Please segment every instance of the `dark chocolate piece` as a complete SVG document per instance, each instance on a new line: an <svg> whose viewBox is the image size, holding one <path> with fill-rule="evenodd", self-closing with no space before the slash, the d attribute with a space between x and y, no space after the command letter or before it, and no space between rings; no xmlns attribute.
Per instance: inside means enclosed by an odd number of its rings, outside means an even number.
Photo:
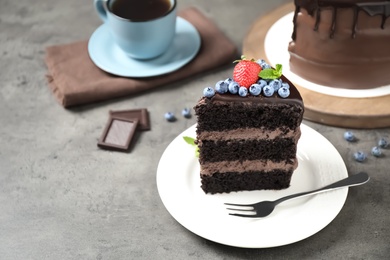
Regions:
<svg viewBox="0 0 390 260"><path fill-rule="evenodd" d="M141 108L143 109L123 110L113 111L109 111L110 115L114 116L119 116L123 118L137 118L139 122L137 130L146 131L146 130L150 130L150 125L149 116L148 112L146 108Z"/></svg>
<svg viewBox="0 0 390 260"><path fill-rule="evenodd" d="M126 118L114 115L111 115L108 121L101 137L98 142L98 147L105 149L113 150L124 151L128 150L132 139L137 128L139 122L137 118Z"/></svg>

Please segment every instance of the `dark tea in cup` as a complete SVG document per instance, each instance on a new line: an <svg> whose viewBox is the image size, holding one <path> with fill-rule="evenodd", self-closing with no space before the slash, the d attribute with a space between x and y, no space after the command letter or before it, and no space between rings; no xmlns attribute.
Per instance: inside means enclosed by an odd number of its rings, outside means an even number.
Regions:
<svg viewBox="0 0 390 260"><path fill-rule="evenodd" d="M155 58L167 51L175 37L176 31L176 11L177 7L176 0L94 0L94 5L99 16L104 21L104 26L111 35L114 43L130 58L143 60Z"/></svg>
<svg viewBox="0 0 390 260"><path fill-rule="evenodd" d="M163 16L167 14L172 8L172 4L170 0L117 0L115 1L110 1L110 5L109 8L111 12L120 17L126 19L133 21L146 21L155 19Z"/></svg>

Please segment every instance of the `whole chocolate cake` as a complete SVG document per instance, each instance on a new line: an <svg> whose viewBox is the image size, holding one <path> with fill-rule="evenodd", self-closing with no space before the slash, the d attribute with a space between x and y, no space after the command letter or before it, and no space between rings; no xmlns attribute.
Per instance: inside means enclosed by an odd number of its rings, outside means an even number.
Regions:
<svg viewBox="0 0 390 260"><path fill-rule="evenodd" d="M237 64L233 73L233 79L229 78L218 82L214 89L210 87L204 90L204 95L194 108L197 117L196 144L198 145L200 166L201 186L206 193L219 193L246 190L273 189L283 189L289 187L292 175L298 164L296 156L297 150L297 143L301 133L300 129L304 108L301 96L293 84L282 75L279 69L279 75L267 79L267 73L262 74L261 70L278 74L279 64L276 70L272 69L262 60L257 62L244 60ZM253 63L258 64L260 71L252 70ZM265 77L259 77L259 72ZM253 74L257 75L248 80Z"/></svg>
<svg viewBox="0 0 390 260"><path fill-rule="evenodd" d="M295 11L293 21L294 31L288 48L290 55L290 65L291 71L305 79L318 84L333 87L352 89L368 89L390 84L390 18L390 1L366 0L295 0Z"/></svg>

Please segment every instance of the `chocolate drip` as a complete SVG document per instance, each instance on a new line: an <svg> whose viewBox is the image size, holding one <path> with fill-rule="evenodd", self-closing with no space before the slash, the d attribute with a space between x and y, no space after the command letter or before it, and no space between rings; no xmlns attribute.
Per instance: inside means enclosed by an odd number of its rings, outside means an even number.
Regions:
<svg viewBox="0 0 390 260"><path fill-rule="evenodd" d="M337 8L333 8L332 15L332 21L330 33L330 38L334 38L334 36L336 24L337 10L338 10Z"/></svg>
<svg viewBox="0 0 390 260"><path fill-rule="evenodd" d="M352 29L352 38L355 38L356 37L357 23L359 12L359 10L356 5L354 8L354 13Z"/></svg>
<svg viewBox="0 0 390 260"><path fill-rule="evenodd" d="M385 1L353 3L338 1L309 0L294 0L296 6L293 20L294 30L293 28L292 40L296 40L296 24L297 16L302 7L307 11L310 16L316 15L315 24L313 30L317 32L321 18L321 9L328 9L332 8L332 22L329 35L330 38L334 38L335 31L337 18L337 10L340 8L353 8L354 13L352 30L351 31L351 37L354 38L356 37L357 26L359 14L360 11L363 11L367 14L372 17L378 15L382 16L380 27L382 29L384 29L385 22L390 15L390 0Z"/></svg>
<svg viewBox="0 0 390 260"><path fill-rule="evenodd" d="M318 31L318 29L321 17L321 9L319 8L318 7L316 15L316 19L314 29L314 31Z"/></svg>
<svg viewBox="0 0 390 260"><path fill-rule="evenodd" d="M357 5L360 9L364 11L369 15L371 16L380 15L382 16L381 27L383 29L384 29L384 25L386 21L387 18L390 17L390 1L385 1L387 2L383 2L363 3L358 3Z"/></svg>
<svg viewBox="0 0 390 260"><path fill-rule="evenodd" d="M296 22L297 16L300 11L300 6L296 6L294 14L293 21L294 26L293 27L293 31L292 36L291 36L294 41L296 38Z"/></svg>

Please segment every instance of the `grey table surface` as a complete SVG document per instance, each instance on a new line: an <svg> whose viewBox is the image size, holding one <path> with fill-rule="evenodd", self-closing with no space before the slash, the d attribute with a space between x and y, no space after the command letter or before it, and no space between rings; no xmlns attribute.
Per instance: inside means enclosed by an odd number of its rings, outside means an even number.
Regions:
<svg viewBox="0 0 390 260"><path fill-rule="evenodd" d="M253 249L237 248L216 243L198 236L179 224L166 210L158 194L156 182L156 171L160 157L167 146L177 135L195 123L195 118L187 119L180 118L176 123L167 123L163 115L167 110L179 114L182 108L193 106L200 96L200 92L206 85L211 84L231 73L231 66L214 70L142 94L65 110L56 102L46 83L45 47L87 39L101 23L92 6L92 1L61 0L0 0L0 226L0 259L367 259L387 259L390 254L390 180L389 164L390 150L385 150L382 158L369 157L364 163L355 162L352 156L355 151L362 150L368 153L380 137L390 138L390 129L353 130L360 141L348 144L342 137L347 129L328 126L306 121L304 122L327 138L337 149L344 160L350 174L365 171L371 175L370 182L362 186L351 188L344 206L335 219L321 231L299 242L275 248ZM179 10L194 5L214 20L241 51L243 40L251 25L257 18L287 1L179 0ZM96 145L108 117L108 111L144 107L150 111L152 130L139 135L130 153L109 152L99 149Z"/></svg>

